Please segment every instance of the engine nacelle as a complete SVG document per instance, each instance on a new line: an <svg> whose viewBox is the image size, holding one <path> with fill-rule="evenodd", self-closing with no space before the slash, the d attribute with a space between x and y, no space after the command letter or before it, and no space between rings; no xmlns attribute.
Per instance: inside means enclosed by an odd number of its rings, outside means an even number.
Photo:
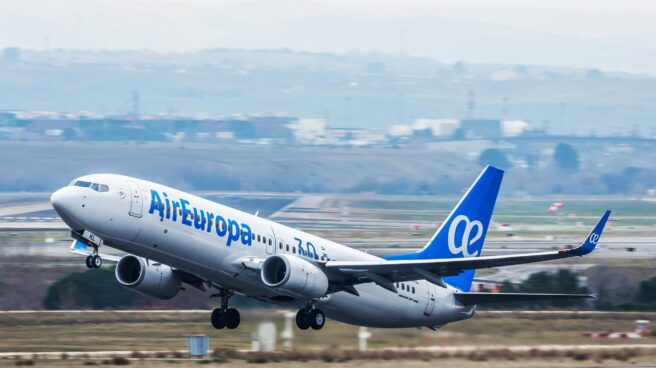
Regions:
<svg viewBox="0 0 656 368"><path fill-rule="evenodd" d="M132 255L128 255L121 258L118 263L115 270L115 275L118 282L124 286L128 287L147 295L162 299L170 299L177 295L181 287L181 278L171 267Z"/></svg>
<svg viewBox="0 0 656 368"><path fill-rule="evenodd" d="M277 288L288 293L298 296L310 299L315 299L325 296L328 290L329 282L328 278L321 268L310 262L299 257L288 255L280 255L278 256L272 256L266 259L262 266L261 273L261 278L264 284L270 287Z"/></svg>

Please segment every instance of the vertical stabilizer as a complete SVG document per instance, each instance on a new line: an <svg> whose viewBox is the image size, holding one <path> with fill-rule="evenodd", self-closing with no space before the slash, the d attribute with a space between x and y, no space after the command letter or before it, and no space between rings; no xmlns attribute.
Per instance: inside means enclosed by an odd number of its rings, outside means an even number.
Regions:
<svg viewBox="0 0 656 368"><path fill-rule="evenodd" d="M476 257L480 256L503 176L503 171L488 165L481 173L423 249L416 253L386 257L388 259L427 259L471 257ZM463 291L469 291L474 275L474 270L467 270L456 276L444 277L445 282Z"/></svg>

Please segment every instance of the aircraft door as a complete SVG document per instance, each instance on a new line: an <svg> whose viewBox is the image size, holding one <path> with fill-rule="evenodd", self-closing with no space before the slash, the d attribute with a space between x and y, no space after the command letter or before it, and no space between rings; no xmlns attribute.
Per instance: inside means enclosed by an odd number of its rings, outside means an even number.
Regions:
<svg viewBox="0 0 656 368"><path fill-rule="evenodd" d="M428 282L427 283L427 288L428 292L427 299L426 307L424 313L427 317L431 315L433 311L435 306L436 298L434 287L434 285Z"/></svg>
<svg viewBox="0 0 656 368"><path fill-rule="evenodd" d="M268 233L266 236L268 240L266 244L266 253L271 255L274 254L275 251L276 241L280 241L278 239L274 237L271 233Z"/></svg>
<svg viewBox="0 0 656 368"><path fill-rule="evenodd" d="M142 217L143 203L143 199L140 190L139 186L134 182L128 181L128 185L130 192L130 201L131 199L129 215L139 218Z"/></svg>

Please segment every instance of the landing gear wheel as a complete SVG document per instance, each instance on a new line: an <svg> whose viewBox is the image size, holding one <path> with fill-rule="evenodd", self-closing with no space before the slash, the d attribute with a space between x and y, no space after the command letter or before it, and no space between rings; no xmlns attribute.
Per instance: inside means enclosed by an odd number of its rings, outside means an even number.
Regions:
<svg viewBox="0 0 656 368"><path fill-rule="evenodd" d="M101 257L97 255L93 255L91 258L91 263L93 268L100 268L102 265L102 259Z"/></svg>
<svg viewBox="0 0 656 368"><path fill-rule="evenodd" d="M296 323L298 328L302 330L306 330L310 327L310 323L309 314L307 309L301 309L297 312L296 319Z"/></svg>
<svg viewBox="0 0 656 368"><path fill-rule="evenodd" d="M229 308L223 315L223 319L225 322L225 326L229 329L234 329L238 327L240 323L240 315L237 309L233 308Z"/></svg>
<svg viewBox="0 0 656 368"><path fill-rule="evenodd" d="M323 312L319 309L313 309L309 314L309 323L311 328L315 330L319 330L323 328L325 324L325 316Z"/></svg>
<svg viewBox="0 0 656 368"><path fill-rule="evenodd" d="M222 329L226 327L225 316L222 309L221 308L217 308L215 309L214 309L211 315L211 322L212 326L216 329Z"/></svg>
<svg viewBox="0 0 656 368"><path fill-rule="evenodd" d="M86 263L87 268L91 269L94 268L92 261L93 256L92 255L88 255L90 256L87 256L85 261Z"/></svg>

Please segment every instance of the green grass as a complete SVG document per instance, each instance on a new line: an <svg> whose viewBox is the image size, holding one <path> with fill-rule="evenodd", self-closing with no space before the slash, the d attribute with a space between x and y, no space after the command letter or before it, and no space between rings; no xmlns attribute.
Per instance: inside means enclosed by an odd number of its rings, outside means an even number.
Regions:
<svg viewBox="0 0 656 368"><path fill-rule="evenodd" d="M209 323L209 313L138 313L132 314L107 311L99 313L64 313L0 314L0 352L25 351L84 351L107 350L157 350L186 349L185 334L205 334L212 337L212 347L233 348L249 348L251 333L261 321L274 321L280 333L284 322L281 314L272 310L242 312L242 325L236 330L213 330ZM448 325L436 332L425 329L370 329L372 336L369 342L370 347L417 347L429 345L457 346L462 345L527 345L550 344L610 344L627 342L619 340L593 340L581 337L583 331L628 331L632 329L634 320L640 318L656 320L656 313L611 313L590 316L560 315L502 315L480 312L473 319ZM338 346L343 349L357 349L357 327L329 321L325 329L319 332L294 330L296 348L301 349L324 349L328 346ZM656 343L656 338L645 338L631 343Z"/></svg>

